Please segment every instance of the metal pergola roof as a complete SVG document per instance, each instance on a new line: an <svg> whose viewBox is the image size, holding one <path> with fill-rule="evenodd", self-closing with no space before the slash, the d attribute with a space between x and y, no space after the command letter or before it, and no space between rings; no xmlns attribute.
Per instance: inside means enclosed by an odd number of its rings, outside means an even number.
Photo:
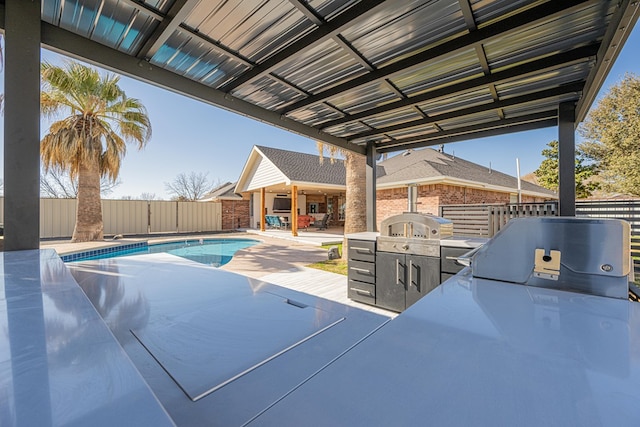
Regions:
<svg viewBox="0 0 640 427"><path fill-rule="evenodd" d="M560 152L560 200L574 204L573 173L574 128L585 116L639 15L638 0L529 1L521 0L41 0L0 0L0 24L6 33L5 208L8 217L5 244L13 239L32 240L29 244L8 245L12 248L36 246L37 220L29 213L37 208L37 129L29 130L37 121L39 43L48 48L326 143L367 155L370 170L375 154L558 125ZM9 237L13 226L21 237ZM375 185L367 196L375 199Z"/></svg>
<svg viewBox="0 0 640 427"><path fill-rule="evenodd" d="M584 117L639 14L637 1L409 0L82 0L42 0L42 43L57 51L79 57L312 138L362 153L367 142L373 142L379 152L399 150L557 125L558 103L575 101L577 123Z"/></svg>

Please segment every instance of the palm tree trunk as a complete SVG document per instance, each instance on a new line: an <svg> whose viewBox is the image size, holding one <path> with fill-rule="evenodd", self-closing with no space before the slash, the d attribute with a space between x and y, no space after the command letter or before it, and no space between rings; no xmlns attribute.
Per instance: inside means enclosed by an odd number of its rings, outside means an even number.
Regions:
<svg viewBox="0 0 640 427"><path fill-rule="evenodd" d="M97 156L93 156L93 158L81 161L78 176L78 189L77 202L76 223L72 238L72 242L83 242L103 239L103 226L100 191L100 183L99 160Z"/></svg>
<svg viewBox="0 0 640 427"><path fill-rule="evenodd" d="M362 232L367 230L366 217L366 157L352 152L345 152L345 158L346 180L346 196L345 217L344 234ZM347 249L346 238L343 242L342 258L346 260L348 256Z"/></svg>

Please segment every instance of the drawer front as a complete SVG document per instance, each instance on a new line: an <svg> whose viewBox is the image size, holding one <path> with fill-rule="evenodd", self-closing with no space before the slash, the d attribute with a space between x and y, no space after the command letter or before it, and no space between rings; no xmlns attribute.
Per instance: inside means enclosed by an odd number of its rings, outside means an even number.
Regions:
<svg viewBox="0 0 640 427"><path fill-rule="evenodd" d="M348 259L352 260L370 262L375 262L376 241L352 240L348 240Z"/></svg>
<svg viewBox="0 0 640 427"><path fill-rule="evenodd" d="M348 280L348 297L353 300L373 305L375 305L375 285L352 280Z"/></svg>
<svg viewBox="0 0 640 427"><path fill-rule="evenodd" d="M465 254L472 250L472 248L459 248L441 247L441 271L444 273L450 273L454 274L458 272L465 267L456 263L455 258L456 258Z"/></svg>
<svg viewBox="0 0 640 427"><path fill-rule="evenodd" d="M368 283L375 283L375 264L371 262L365 262L352 260L348 260L348 276L349 280L356 280Z"/></svg>

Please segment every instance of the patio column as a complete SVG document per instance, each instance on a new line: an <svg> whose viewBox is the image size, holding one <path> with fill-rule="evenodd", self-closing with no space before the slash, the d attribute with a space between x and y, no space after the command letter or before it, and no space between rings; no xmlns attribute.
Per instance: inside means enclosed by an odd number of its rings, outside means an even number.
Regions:
<svg viewBox="0 0 640 427"><path fill-rule="evenodd" d="M40 215L39 185L40 181L40 63L41 23L40 16L41 2L37 0L28 1L20 0L5 0L5 89L4 148L4 250L39 249Z"/></svg>
<svg viewBox="0 0 640 427"><path fill-rule="evenodd" d="M260 231L265 231L266 229L265 224L266 220L265 207L265 196L266 190L264 187L260 189Z"/></svg>
<svg viewBox="0 0 640 427"><path fill-rule="evenodd" d="M296 185L292 185L292 195L291 216L290 221L292 236L298 236L298 196L297 192L298 188Z"/></svg>
<svg viewBox="0 0 640 427"><path fill-rule="evenodd" d="M558 163L559 171L559 216L575 216L575 202L576 198L575 183L575 103L571 102L567 102L559 104L558 119L559 133L558 137L559 147L559 159Z"/></svg>
<svg viewBox="0 0 640 427"><path fill-rule="evenodd" d="M377 151L373 142L368 142L366 146L366 170L365 174L366 184L366 193L364 196L366 199L366 215L367 231L377 231L376 216L376 161Z"/></svg>

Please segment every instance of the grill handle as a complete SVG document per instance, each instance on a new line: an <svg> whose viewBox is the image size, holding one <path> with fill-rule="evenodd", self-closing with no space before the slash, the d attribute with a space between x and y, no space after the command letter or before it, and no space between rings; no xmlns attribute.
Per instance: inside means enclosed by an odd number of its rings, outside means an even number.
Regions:
<svg viewBox="0 0 640 427"><path fill-rule="evenodd" d="M371 253L371 249L370 248L360 247L352 247L354 246L348 248L351 249L358 251L365 251L369 253Z"/></svg>
<svg viewBox="0 0 640 427"><path fill-rule="evenodd" d="M399 281L399 272L400 262L398 258L396 258L396 284L400 284Z"/></svg>

